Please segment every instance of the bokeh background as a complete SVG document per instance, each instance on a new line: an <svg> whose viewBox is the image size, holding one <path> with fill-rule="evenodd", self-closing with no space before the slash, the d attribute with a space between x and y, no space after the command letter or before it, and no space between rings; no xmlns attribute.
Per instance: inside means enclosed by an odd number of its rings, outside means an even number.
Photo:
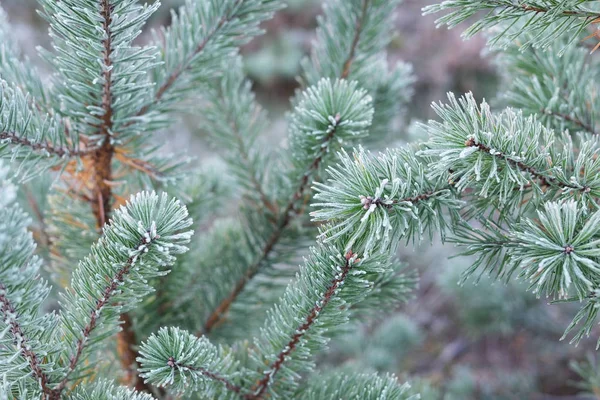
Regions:
<svg viewBox="0 0 600 400"><path fill-rule="evenodd" d="M513 282L507 285L495 284L484 278L477 284L470 282L462 286L457 284L460 274L470 263L466 258L447 259L457 252L449 245L425 243L415 250L411 247L401 251L399 256L422 277L416 297L384 320L362 327L333 343L333 352L319 361L323 364L355 364L362 368L395 373L403 379L408 379L422 392L424 400L492 399L572 400L600 399L600 373L595 367L595 347L599 331L576 347L559 339L575 312L573 305L551 305L526 293L524 284ZM461 93L472 91L478 99L486 98L494 103L497 86L502 85L494 64L495 55L485 51L485 38L479 36L465 42L460 36L461 30L435 29L435 16L421 17L421 8L435 0L406 0L397 10L396 30L389 51L390 61L403 60L412 64L416 78L415 93L404 126L391 133L389 147L414 138L414 122L433 118L430 103L444 100L446 91ZM323 0L287 0L288 8L264 25L266 33L243 48L247 71L262 104L269 112L272 123L269 132L263 132L269 143L283 143L289 100L298 86L296 80L300 61L309 51ZM33 0L0 0L0 4L7 12L22 49L40 68L41 73L49 73L37 56L36 46L49 46L46 23L35 13L37 3ZM170 133L169 147L178 148L185 147L206 168L219 168L220 161L209 149L205 136L192 116L186 116ZM164 0L162 8L149 23L155 26L170 24L170 9L180 5L182 0ZM150 38L145 33L139 40L146 41Z"/></svg>

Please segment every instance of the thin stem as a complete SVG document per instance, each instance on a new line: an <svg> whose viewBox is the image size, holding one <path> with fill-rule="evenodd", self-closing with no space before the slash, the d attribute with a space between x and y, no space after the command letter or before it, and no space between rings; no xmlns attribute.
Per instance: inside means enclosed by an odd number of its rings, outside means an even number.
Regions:
<svg viewBox="0 0 600 400"><path fill-rule="evenodd" d="M531 6L526 4L513 4L504 6L516 9L521 9L527 11L531 11L537 13L546 13L552 10L549 8L544 8L535 6ZM599 14L589 12L572 10L565 10L559 15L566 16L577 16L585 18L595 18L599 16Z"/></svg>
<svg viewBox="0 0 600 400"><path fill-rule="evenodd" d="M23 190L29 204L35 216L38 221L39 225L40 240L44 246L48 246L52 243L51 238L47 231L47 227L45 222L45 218L39 205L37 201L27 186L24 186Z"/></svg>
<svg viewBox="0 0 600 400"><path fill-rule="evenodd" d="M112 162L114 151L110 138L113 126L112 119L113 114L112 103L112 72L113 68L112 55L112 35L111 28L113 7L110 3L110 0L101 0L101 8L102 26L106 38L103 42L103 49L102 54L104 67L102 73L104 81L101 106L104 111L98 134L104 138L102 145L92 154L93 166L93 192L91 197L93 200L92 207L97 223L97 227L100 228L104 225L111 210L112 191L111 187L107 182L112 181Z"/></svg>
<svg viewBox="0 0 600 400"><path fill-rule="evenodd" d="M218 374L201 367L196 367L189 365L181 365L172 357L170 357L166 364L173 369L177 368L181 368L193 371L198 372L202 375L210 379L223 383L226 388L231 391L236 393L240 393L242 389L241 387L234 384L226 378Z"/></svg>
<svg viewBox="0 0 600 400"><path fill-rule="evenodd" d="M295 331L295 333L286 345L278 354L275 360L264 373L262 378L252 390L253 394L244 395L245 400L252 400L261 399L272 382L274 377L280 370L286 360L296 348L300 341L308 332L317 320L318 316L329 303L338 289L342 286L348 275L352 266L353 253L350 250L345 257L346 261L340 272L331 282L323 296L309 312L304 321Z"/></svg>
<svg viewBox="0 0 600 400"><path fill-rule="evenodd" d="M33 374L39 382L44 395L52 397L53 390L49 386L49 378L41 367L40 358L31 348L29 341L22 328L19 322L19 314L6 295L7 288L0 282L0 313L8 320L9 330L13 337L13 343L16 345L23 356L28 362Z"/></svg>
<svg viewBox="0 0 600 400"><path fill-rule="evenodd" d="M571 117L570 115L562 113L549 110L542 110L541 112L546 114L552 116L559 118L572 123L579 126L589 133L596 135L598 135L593 126L575 117Z"/></svg>
<svg viewBox="0 0 600 400"><path fill-rule="evenodd" d="M0 132L0 141L7 140L11 143L17 145L28 147L35 151L43 151L59 157L69 157L86 155L91 153L96 149L82 149L84 150L71 149L60 147L55 147L48 143L35 143L26 138L20 136L13 132Z"/></svg>
<svg viewBox="0 0 600 400"><path fill-rule="evenodd" d="M370 0L363 0L362 3L361 15L359 17L356 22L355 30L355 34L351 46L350 53L347 59L344 63L341 76L342 79L346 79L349 77L352 64L354 61L359 41L362 33L364 21L367 15L367 10Z"/></svg>
<svg viewBox="0 0 600 400"><path fill-rule="evenodd" d="M473 139L469 139L464 144L469 147L474 147L491 155L505 160L508 163L522 171L530 174L533 178L538 179L543 186L551 186L558 187L562 189L573 189L584 190L587 188L582 188L576 185L561 182L556 178L550 175L546 175L521 161L514 160L509 156L503 153L495 151L492 153L491 148L483 144L477 142Z"/></svg>
<svg viewBox="0 0 600 400"><path fill-rule="evenodd" d="M231 119L232 130L239 150L239 156L244 163L245 167L248 171L252 185L256 191L258 193L262 203L265 207L274 212L276 211L275 205L269 200L261 183L256 177L257 173L254 169L253 163L250 162L250 155L245 143L244 142L234 116L229 115L229 112L228 115Z"/></svg>

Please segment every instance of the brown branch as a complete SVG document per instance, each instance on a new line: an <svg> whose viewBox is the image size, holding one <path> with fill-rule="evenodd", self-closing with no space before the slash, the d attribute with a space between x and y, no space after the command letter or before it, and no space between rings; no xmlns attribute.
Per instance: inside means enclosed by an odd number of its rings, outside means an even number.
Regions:
<svg viewBox="0 0 600 400"><path fill-rule="evenodd" d="M408 202L413 203L417 203L434 197L447 190L447 188L442 189L433 190L416 195L412 197L407 197L402 199L396 200L392 200L390 203L386 202L381 198L374 198L370 196L360 196L361 203L366 211L373 205L384 208L388 209L392 209L396 205L400 203L404 203Z"/></svg>
<svg viewBox="0 0 600 400"><path fill-rule="evenodd" d="M40 239L43 245L47 246L51 245L52 241L50 235L48 234L47 227L45 222L45 218L37 201L27 186L24 186L23 190L32 211L39 223L39 227Z"/></svg>
<svg viewBox="0 0 600 400"><path fill-rule="evenodd" d="M362 3L361 15L359 17L356 22L355 30L355 34L352 42L349 55L346 61L344 62L342 71L341 76L342 79L347 79L349 76L352 64L354 61L358 45L363 28L364 21L367 15L367 10L370 0L363 0Z"/></svg>
<svg viewBox="0 0 600 400"><path fill-rule="evenodd" d="M28 147L35 151L44 151L52 155L60 157L80 156L92 153L95 150L80 149L82 150L75 149L71 149L60 147L55 147L48 143L35 143L24 137L22 137L13 132L0 132L0 141L7 140L11 143L17 145Z"/></svg>
<svg viewBox="0 0 600 400"><path fill-rule="evenodd" d="M112 6L109 0L101 0L101 5L102 27L105 33L106 38L103 42L103 62L105 66L102 73L104 81L101 106L104 111L98 134L103 137L103 144L92 154L93 166L93 192L91 198L93 199L92 208L99 230L106 222L106 218L111 209L112 191L111 187L105 183L112 181L112 160L114 152L114 148L110 139L111 132L113 125L112 118L113 114L112 103L112 51L112 33L110 27L112 20Z"/></svg>
<svg viewBox="0 0 600 400"><path fill-rule="evenodd" d="M113 296L118 290L119 286L123 284L126 276L130 273L131 269L140 256L139 252L134 252L127 260L123 266L118 270L114 276L110 278L110 284L106 286L102 294L101 298L96 301L96 305L90 312L90 317L89 321L84 327L81 332L81 337L76 341L74 353L69 357L70 361L65 375L56 390L59 396L66 386L69 376L76 368L86 344L91 334L95 328L103 308L111 302ZM138 249L143 246L146 248L154 242L155 238L150 238L142 237L135 249Z"/></svg>
<svg viewBox="0 0 600 400"><path fill-rule="evenodd" d="M578 118L572 117L570 115L562 113L549 110L542 110L541 112L545 114L559 118L572 123L583 128L587 132L598 136L598 132L595 131L593 126L583 121Z"/></svg>
<svg viewBox="0 0 600 400"><path fill-rule="evenodd" d="M328 304L331 300L336 292L345 281L352 266L353 253L350 250L345 256L346 261L339 274L331 282L327 290L320 301L310 310L303 324L298 327L294 334L284 348L280 351L275 360L264 373L262 378L252 390L253 394L244 395L245 400L252 400L261 399L270 385L274 376L279 372L286 360L296 348L300 341L307 333L317 320L318 316Z"/></svg>
<svg viewBox="0 0 600 400"><path fill-rule="evenodd" d="M232 130L238 146L239 150L239 155L241 159L250 172L249 172L251 183L254 188L259 195L261 201L264 206L271 211L276 214L277 212L277 207L270 201L263 188L261 183L257 180L254 172L252 169L252 164L249 159L250 157L249 152L240 134L238 125L233 117L232 120Z"/></svg>
<svg viewBox="0 0 600 400"><path fill-rule="evenodd" d="M545 13L551 10L548 8L543 8L529 5L525 4L515 5L514 4L506 7L518 8L522 9L526 11L531 11L537 13ZM578 16L590 18L592 15L578 11L567 10L560 13L564 16Z"/></svg>
<svg viewBox="0 0 600 400"><path fill-rule="evenodd" d="M139 171L147 175L156 180L162 180L165 176L160 170L150 163L141 159L136 158L132 158L128 156L121 151L117 149L116 151L115 158L125 165L131 168Z"/></svg>
<svg viewBox="0 0 600 400"><path fill-rule="evenodd" d="M28 361L30 367L35 377L39 382L45 398L48 396L52 397L53 390L49 386L49 378L43 370L41 366L40 357L32 350L28 339L19 323L18 318L19 314L6 295L6 287L0 282L0 311L8 320L7 324L10 326L9 331L13 337L13 342L19 349L24 358Z"/></svg>
<svg viewBox="0 0 600 400"><path fill-rule="evenodd" d="M231 391L236 393L240 393L242 389L241 387L234 384L228 380L228 379L201 367L196 367L189 365L182 365L177 362L173 357L169 357L167 364L171 369L182 368L197 372L204 376L216 381L223 383L226 388Z"/></svg>
<svg viewBox="0 0 600 400"><path fill-rule="evenodd" d="M472 138L465 141L465 146L478 148L478 149L496 157L503 159L508 163L516 167L520 170L528 173L534 178L540 181L541 185L558 187L562 189L570 189L587 190L587 188L582 188L576 185L569 184L558 181L558 179L552 176L546 175L521 161L514 160L509 156L500 152L491 153L491 148L483 144L477 142Z"/></svg>
<svg viewBox="0 0 600 400"><path fill-rule="evenodd" d="M320 166L322 161L328 150L328 144L334 137L340 122L340 116L336 114L336 126L332 128L324 140L324 144L316 157L312 162L282 214L282 217L276 228L267 241L258 259L249 267L244 275L237 283L230 295L219 303L219 304L209 316L202 329L197 335L208 334L215 326L219 324L235 300L245 287L248 282L258 273L262 265L281 238L285 230L292 220L292 213L298 200L300 200L309 185L309 178Z"/></svg>
<svg viewBox="0 0 600 400"><path fill-rule="evenodd" d="M113 119L114 112L112 107L113 97L112 89L113 53L112 41L113 37L111 30L113 6L109 0L100 0L100 12L102 20L102 28L105 34L102 53L104 68L102 74L104 82L102 91L101 106L104 112L100 123L97 127L99 136L103 137L102 145L91 155L92 163L92 209L98 229L102 228L110 216L112 208L113 195L111 183L113 179L112 163L116 149L111 142L111 134L113 127ZM138 355L134 348L137 343L134 332L130 329L129 316L125 315L121 318L125 328L119 332L116 339L122 368L126 371L130 371L132 364L131 360L136 360ZM83 343L80 343L72 364L68 369L72 371L81 353ZM136 389L150 391L142 380L136 378ZM95 322L94 317L88 328L93 329ZM84 332L84 338L90 333ZM66 377L63 383L63 388L66 383ZM126 383L132 385L131 381Z"/></svg>

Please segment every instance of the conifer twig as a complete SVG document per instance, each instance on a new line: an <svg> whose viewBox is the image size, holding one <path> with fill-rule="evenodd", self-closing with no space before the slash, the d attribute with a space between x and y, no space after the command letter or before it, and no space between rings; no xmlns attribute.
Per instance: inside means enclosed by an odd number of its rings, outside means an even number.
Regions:
<svg viewBox="0 0 600 400"><path fill-rule="evenodd" d="M226 23L230 22L234 15L225 15L211 32L209 32L202 42L198 44L194 52L192 52L182 64L172 72L164 83L160 86L156 92L152 102L145 105L140 109L136 116L140 116L146 114L152 106L160 101L164 95L176 82L181 75L189 68L192 61L197 55L203 51L208 44L219 31ZM245 0L237 0L234 4L233 8L235 8Z"/></svg>
<svg viewBox="0 0 600 400"><path fill-rule="evenodd" d="M321 148L303 176L300 183L286 207L281 214L281 218L275 230L266 242L261 253L256 261L249 266L246 273L237 283L230 295L220 302L216 308L211 312L204 325L197 335L207 334L211 332L222 320L235 300L243 290L248 282L258 273L265 260L267 259L277 244L281 239L286 229L293 219L292 214L295 208L297 201L302 198L309 184L310 176L319 169L322 161L328 150L330 142L334 139L336 132L336 127L340 124L339 117L335 126L324 139ZM359 17L356 24L356 32L349 53L348 57L344 63L342 74L342 78L346 78L349 76L352 64L354 62L356 50L359 44L363 26L363 22L366 17L368 5L370 0L363 0L363 6Z"/></svg>
<svg viewBox="0 0 600 400"><path fill-rule="evenodd" d="M352 266L351 260L353 259L354 255L350 250L345 256L346 261L340 272L331 282L329 286L319 302L311 309L305 319L303 324L299 326L295 333L287 344L278 354L274 363L271 364L255 387L253 388L252 393L244 396L245 400L257 400L262 398L272 381L272 379L278 372L286 360L295 349L299 342L310 329L317 320L319 314L328 304L336 292L344 283Z"/></svg>
<svg viewBox="0 0 600 400"><path fill-rule="evenodd" d="M322 161L327 152L328 145L334 137L336 132L336 128L341 121L337 117L336 126L329 133L324 140L324 144L304 175L298 187L282 213L276 228L267 241L258 259L248 268L246 273L238 282L229 296L220 302L213 312L209 316L201 331L198 335L210 333L213 328L219 324L235 300L245 287L248 282L258 273L262 264L268 257L281 238L285 230L292 220L292 213L298 200L301 199L309 184L309 177L319 168Z"/></svg>
<svg viewBox="0 0 600 400"><path fill-rule="evenodd" d="M592 125L585 122L578 118L572 117L569 115L564 113L547 110L541 110L541 114L542 113L553 116L560 119L570 122L581 127L587 132L595 135L599 134Z"/></svg>
<svg viewBox="0 0 600 400"><path fill-rule="evenodd" d="M111 29L113 7L109 0L100 0L100 10L102 21L102 28L105 34L102 54L104 67L102 72L104 81L101 107L104 111L98 131L99 135L103 137L102 145L91 155L93 168L92 208L98 228L103 227L110 216L113 197L112 188L109 183L112 179L112 164L115 148L111 141L111 133L113 128L112 87L112 79L113 65L112 56L113 52L112 43L113 36ZM130 316L122 315L121 320L124 327L117 335L117 346L122 367L126 371L130 370L132 363L139 356L133 347L137 344L134 332L127 328L131 325ZM136 389L150 391L142 380L136 378ZM75 363L71 365L69 371L73 370L82 349L82 343L80 343L74 357ZM89 323L92 330L95 322L93 318ZM67 376L61 385L66 384ZM129 385L133 382L125 382Z"/></svg>
<svg viewBox="0 0 600 400"><path fill-rule="evenodd" d="M344 62L342 71L341 76L342 79L346 79L349 77L352 63L353 63L360 38L362 33L362 29L365 19L367 15L367 10L370 0L362 0L362 7L360 16L357 20L355 29L355 33L351 47L350 53L346 61Z"/></svg>
<svg viewBox="0 0 600 400"><path fill-rule="evenodd" d="M53 391L49 386L49 379L45 372L42 369L40 363L40 358L30 347L28 338L25 335L18 320L18 313L6 295L6 287L0 282L0 313L8 320L7 325L9 325L10 332L14 338L14 344L19 347L21 353L28 362L34 376L39 382L44 395L52 397Z"/></svg>
<svg viewBox="0 0 600 400"><path fill-rule="evenodd" d="M82 353L88 339L95 327L103 307L110 303L112 298L117 291L119 286L124 282L126 277L134 266L135 262L139 259L140 252L142 252L157 239L149 236L141 238L137 246L131 250L131 255L124 264L110 280L110 283L104 290L101 298L96 301L96 306L90 313L90 319L81 332L81 337L77 340L74 351L70 357L70 361L65 375L56 390L59 396L66 386L70 374L74 371L78 364ZM127 358L121 357L122 362ZM141 389L147 389L146 385ZM119 346L124 344L118 343ZM126 368L130 368L129 364Z"/></svg>

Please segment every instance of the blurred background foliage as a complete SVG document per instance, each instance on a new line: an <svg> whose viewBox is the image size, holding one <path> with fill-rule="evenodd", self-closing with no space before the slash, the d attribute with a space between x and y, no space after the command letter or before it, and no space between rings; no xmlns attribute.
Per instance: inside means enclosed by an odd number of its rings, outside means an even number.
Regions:
<svg viewBox="0 0 600 400"><path fill-rule="evenodd" d="M574 312L568 305L549 305L527 293L516 281L504 286L484 278L458 286L460 272L470 264L466 258L447 261L449 248L434 244L400 252L399 257L421 276L419 289L414 300L380 321L351 327L344 337L332 344L333 350L319 362L382 372L392 372L410 381L424 400L451 400L474 399L497 400L571 400L600 399L600 371L597 366L595 345L599 332L576 347L558 340ZM494 55L484 51L485 38L479 36L465 42L460 37L460 30L435 29L434 16L422 17L420 9L435 0L406 0L398 9L397 28L388 56L393 60L403 60L412 64L416 78L415 91L405 126L390 134L389 147L394 147L409 135L419 136L418 130L408 128L412 123L432 117L431 102L444 99L447 91L461 93L472 91L477 98L493 100L501 83L495 68ZM252 80L260 102L268 110L272 123L268 131L263 133L264 143L281 143L286 122L285 115L289 108L289 100L298 86L297 79L301 59L309 52L322 0L287 0L288 7L264 25L266 33L243 48L247 73ZM46 23L36 15L36 0L0 0L1 5L7 12L23 50L31 59L40 63L40 71L45 72L35 48L49 46ZM187 149L206 169L218 172L222 166L191 114L170 133L170 146ZM153 16L150 25L157 26L169 24L171 9L182 4L183 0L164 0L160 11ZM224 186L223 177L216 180L210 190ZM147 41L150 29L138 40Z"/></svg>

